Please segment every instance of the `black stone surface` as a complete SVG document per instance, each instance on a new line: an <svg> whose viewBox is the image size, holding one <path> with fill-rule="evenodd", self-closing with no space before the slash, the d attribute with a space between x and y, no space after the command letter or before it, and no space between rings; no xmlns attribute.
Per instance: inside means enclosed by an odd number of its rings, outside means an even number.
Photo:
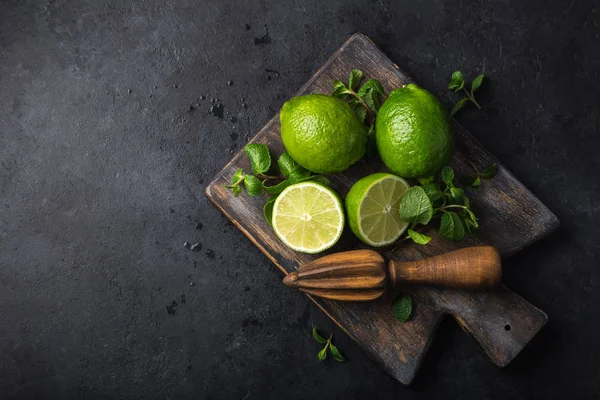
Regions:
<svg viewBox="0 0 600 400"><path fill-rule="evenodd" d="M598 114L600 103L600 6L594 1L232 1L1 0L0 5L0 399L398 399L597 399L600 391L600 290L600 200ZM498 370L452 320L445 321L415 383L407 389L389 377L302 295L281 285L281 274L203 195L204 185L353 32L365 32L415 80L451 105L457 98L445 91L451 72L461 68L470 78L483 71L487 77L478 95L484 110L466 109L456 117L561 219L561 231L505 261L505 283L548 313L551 321L510 367ZM334 335L349 363L317 362L318 348L309 333L312 324ZM200 243L202 251L194 252L182 245Z"/></svg>

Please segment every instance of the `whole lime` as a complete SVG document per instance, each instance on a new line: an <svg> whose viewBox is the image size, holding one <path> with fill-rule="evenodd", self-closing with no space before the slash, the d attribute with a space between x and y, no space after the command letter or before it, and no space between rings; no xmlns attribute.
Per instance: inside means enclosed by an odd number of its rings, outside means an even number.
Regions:
<svg viewBox="0 0 600 400"><path fill-rule="evenodd" d="M284 146L291 157L302 166L311 171L322 174L338 173L343 171L363 157L365 152L367 139L365 126L358 118L347 103L339 99L324 94L310 94L293 98L284 103L280 112L281 134Z"/></svg>
<svg viewBox="0 0 600 400"><path fill-rule="evenodd" d="M405 178L413 178L426 177L433 175L451 160L455 145L452 120L449 114L436 97L427 91L414 84L409 84L391 92L381 107L377 116L376 127L376 142L379 153L386 166L394 173Z"/></svg>

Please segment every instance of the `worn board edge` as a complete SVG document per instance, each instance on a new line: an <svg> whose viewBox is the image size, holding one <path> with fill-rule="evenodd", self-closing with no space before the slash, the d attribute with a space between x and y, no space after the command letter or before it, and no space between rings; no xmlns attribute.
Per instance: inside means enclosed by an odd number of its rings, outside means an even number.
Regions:
<svg viewBox="0 0 600 400"><path fill-rule="evenodd" d="M216 197L212 191L217 182L234 163L245 154L242 147L232 158L216 175L205 189L205 194L209 199L242 233L286 275L288 274L285 268L279 264L264 246L256 239L218 203ZM355 33L337 50L331 56L293 96L298 96L307 90L319 76L326 69L333 63L341 52L352 42L357 39L363 39L369 42L382 57L389 59L370 38L360 33ZM504 254L503 258L512 255L535 242L549 235L559 227L560 223L557 217L540 201L545 208L550 219L547 231L525 242L508 253ZM330 314L313 296L305 294L320 309L345 333L360 346L360 342L345 329L343 325ZM257 142L258 138L276 122L279 114L277 113L266 123L248 143ZM485 149L478 140L455 120L455 125L462 135L466 137L479 147ZM537 330L533 332L527 342L531 340L548 321L548 315L537 307L532 305L543 315L544 321ZM412 376L406 381L401 380L391 371L387 371L402 383L406 385L411 383L422 362L418 362ZM494 363L499 367L503 367L509 364L522 350L525 346L508 361L503 364ZM520 182L510 171L505 168L504 172L515 181ZM432 335L425 348L425 354L433 342L434 335ZM401 74L411 76L399 68L396 64L392 62L395 69ZM523 189L533 197L538 198L523 184ZM470 335L453 315L449 313L466 333ZM440 316L436 323L436 331L444 316ZM498 161L496 157L488 153L494 161Z"/></svg>

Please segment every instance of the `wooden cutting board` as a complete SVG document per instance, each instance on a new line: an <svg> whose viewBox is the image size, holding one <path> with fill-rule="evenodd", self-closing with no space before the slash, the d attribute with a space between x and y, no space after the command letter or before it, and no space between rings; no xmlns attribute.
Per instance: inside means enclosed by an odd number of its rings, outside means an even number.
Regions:
<svg viewBox="0 0 600 400"><path fill-rule="evenodd" d="M503 286L492 291L479 293L430 288L406 288L414 294L413 316L408 323L399 323L393 318L390 296L368 303L349 303L309 297L391 375L404 384L411 382L432 340L441 318L447 314L452 315L466 332L471 335L497 366L506 366L547 322L547 315L507 288ZM482 229L462 242L456 243L435 239L425 246L405 242L394 250L383 251L386 256L404 260L412 260L442 253L461 247L485 244L495 246L503 256L508 256L550 233L559 226L557 218L522 184L517 180L460 125L455 122L458 146L451 164L458 176L473 173L471 163L480 170L494 162L498 163L498 174L494 179L484 182L479 190L470 192ZM262 252L286 274L297 269L301 265L325 254L365 247L347 228L339 243L328 251L317 256L294 252L280 242L263 216L263 208L266 198L255 198L242 194L236 198L225 186L236 169L251 170L247 157L241 150L206 188L206 195ZM362 69L366 78L377 78L388 92L412 81L363 34L354 34L296 94L317 93L331 93L333 79L345 80L352 69ZM330 177L334 189L343 197L355 181L369 174L386 170L382 163L361 161L348 170ZM279 116L275 115L250 142L268 144L275 160L284 150L280 135Z"/></svg>

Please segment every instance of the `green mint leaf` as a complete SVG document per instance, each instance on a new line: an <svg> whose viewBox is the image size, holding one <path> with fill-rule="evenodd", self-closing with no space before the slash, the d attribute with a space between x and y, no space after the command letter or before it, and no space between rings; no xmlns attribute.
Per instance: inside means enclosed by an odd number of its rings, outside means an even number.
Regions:
<svg viewBox="0 0 600 400"><path fill-rule="evenodd" d="M464 205L465 205L465 201L466 197L464 190L460 188L453 187L451 188L450 189L450 197L449 199L451 204Z"/></svg>
<svg viewBox="0 0 600 400"><path fill-rule="evenodd" d="M263 144L252 143L245 146L244 150L250 160L252 168L253 173L257 175L262 174L266 172L270 169L271 165L271 158L269 150L267 146Z"/></svg>
<svg viewBox="0 0 600 400"><path fill-rule="evenodd" d="M336 346L330 343L329 348L331 354L336 361L340 362L344 362L346 361L344 357L341 354Z"/></svg>
<svg viewBox="0 0 600 400"><path fill-rule="evenodd" d="M327 343L327 339L326 339L319 334L316 327L313 327L312 331L312 335L315 340L321 344L325 344Z"/></svg>
<svg viewBox="0 0 600 400"><path fill-rule="evenodd" d="M363 123L365 122L367 112L365 108L360 101L359 101L355 99L348 102L348 103L354 112Z"/></svg>
<svg viewBox="0 0 600 400"><path fill-rule="evenodd" d="M498 164L494 163L484 169L480 172L480 176L484 179L491 179L496 175L497 171L497 165Z"/></svg>
<svg viewBox="0 0 600 400"><path fill-rule="evenodd" d="M465 83L464 80L463 75L461 71L456 71L451 75L451 80L449 84L449 88L450 90L454 90L455 92L463 88Z"/></svg>
<svg viewBox="0 0 600 400"><path fill-rule="evenodd" d="M469 99L465 97L466 98L461 99L454 107L451 112L451 116L453 116L468 103Z"/></svg>
<svg viewBox="0 0 600 400"><path fill-rule="evenodd" d="M355 91L360 83L363 77L363 75L362 71L356 69L351 71L349 79L349 84L348 86L351 90Z"/></svg>
<svg viewBox="0 0 600 400"><path fill-rule="evenodd" d="M286 177L288 177L291 171L298 167L298 165L294 159L286 152L285 152L279 157L278 162L278 166L282 175Z"/></svg>
<svg viewBox="0 0 600 400"><path fill-rule="evenodd" d="M479 75L472 81L471 86L471 95L473 95L476 90L481 86L484 76L482 73L481 75Z"/></svg>
<svg viewBox="0 0 600 400"><path fill-rule="evenodd" d="M399 205L401 219L412 224L412 226L419 224L426 225L431 219L433 215L433 209L431 201L421 186L414 186L409 188L402 198Z"/></svg>
<svg viewBox="0 0 600 400"><path fill-rule="evenodd" d="M231 187L232 190L234 195L235 196L237 197L243 190L243 186L241 184Z"/></svg>
<svg viewBox="0 0 600 400"><path fill-rule="evenodd" d="M342 99L344 99L348 96L347 95L351 94L351 91L344 87L337 87L331 94L331 96L334 97Z"/></svg>
<svg viewBox="0 0 600 400"><path fill-rule="evenodd" d="M478 219L470 209L465 210L468 219L464 218L465 221L467 221L467 219L474 228L479 228Z"/></svg>
<svg viewBox="0 0 600 400"><path fill-rule="evenodd" d="M272 226L272 222L273 208L276 198L272 198L267 202L266 202L263 208L263 214L266 221Z"/></svg>
<svg viewBox="0 0 600 400"><path fill-rule="evenodd" d="M462 185L467 186L472 186L473 182L480 176L476 175L474 176L463 176L459 178L459 181Z"/></svg>
<svg viewBox="0 0 600 400"><path fill-rule="evenodd" d="M471 187L475 188L479 188L479 187L481 184L481 179L478 175L472 182L470 185Z"/></svg>
<svg viewBox="0 0 600 400"><path fill-rule="evenodd" d="M368 91L373 91L378 94L382 96L386 95L384 89L382 85L378 80L374 79L369 79L369 80L362 85L362 86L357 93L358 96L362 98L362 97L366 95Z"/></svg>
<svg viewBox="0 0 600 400"><path fill-rule="evenodd" d="M376 114L377 114L379 108L378 95L378 94L371 90L370 90L363 96L361 96L362 99L372 111Z"/></svg>
<svg viewBox="0 0 600 400"><path fill-rule="evenodd" d="M246 174L244 183L246 187L246 189L249 195L254 197L258 196L262 193L263 187L262 181L253 175L247 175Z"/></svg>
<svg viewBox="0 0 600 400"><path fill-rule="evenodd" d="M367 99L368 97L370 101L368 102L367 103L374 112L376 114L377 114L381 105L380 101L379 94L373 90L370 90L366 96Z"/></svg>
<svg viewBox="0 0 600 400"><path fill-rule="evenodd" d="M438 235L442 238L452 241L459 241L463 239L465 234L463 223L460 217L454 212L445 212L441 219Z"/></svg>
<svg viewBox="0 0 600 400"><path fill-rule="evenodd" d="M286 151L278 158L278 165L281 173L290 179L291 183L296 183L302 179L307 177L311 175L311 172L307 170L303 167L298 164Z"/></svg>
<svg viewBox="0 0 600 400"><path fill-rule="evenodd" d="M441 176L442 180L448 187L452 187L455 174L452 168L448 166L444 166L441 170Z"/></svg>
<svg viewBox="0 0 600 400"><path fill-rule="evenodd" d="M424 245L428 243L432 238L428 236L415 231L411 229L408 229L408 234L409 236L415 243Z"/></svg>
<svg viewBox="0 0 600 400"><path fill-rule="evenodd" d="M442 198L442 192L440 187L439 184L435 183L427 183L422 186L423 189L429 198L432 204L436 202Z"/></svg>
<svg viewBox="0 0 600 400"><path fill-rule="evenodd" d="M334 80L333 82L333 86L336 90L340 88L347 89L346 85L340 80Z"/></svg>
<svg viewBox="0 0 600 400"><path fill-rule="evenodd" d="M234 185L238 183L240 181L244 179L244 176L243 169L237 169L233 175L231 181L232 184Z"/></svg>
<svg viewBox="0 0 600 400"><path fill-rule="evenodd" d="M412 313L412 296L405 294L400 294L394 301L392 305L392 309L395 317L398 321L403 322L403 323L408 321Z"/></svg>
<svg viewBox="0 0 600 400"><path fill-rule="evenodd" d="M327 355L328 344L320 351L319 352L317 356L319 361L322 361L326 359Z"/></svg>
<svg viewBox="0 0 600 400"><path fill-rule="evenodd" d="M280 194L285 188L293 183L290 179L287 179L275 185L270 185L272 186L265 185L265 181L262 182L262 186L265 191L269 194L273 196L276 196Z"/></svg>
<svg viewBox="0 0 600 400"><path fill-rule="evenodd" d="M470 202L469 198L465 195L464 194L463 202L462 206L463 205L468 208L470 208Z"/></svg>

